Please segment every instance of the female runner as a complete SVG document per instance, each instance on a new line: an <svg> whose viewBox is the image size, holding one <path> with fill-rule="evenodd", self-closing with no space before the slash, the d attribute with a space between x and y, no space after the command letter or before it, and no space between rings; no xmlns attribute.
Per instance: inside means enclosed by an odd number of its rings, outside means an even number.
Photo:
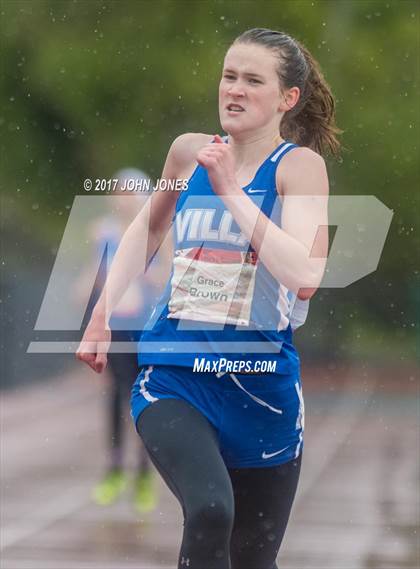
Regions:
<svg viewBox="0 0 420 569"><path fill-rule="evenodd" d="M133 277L145 267L163 240L173 219L175 228L173 272L166 293L155 309L153 326L143 334L140 346L141 371L132 389L132 417L156 467L181 504L184 516L184 530L177 568L202 569L276 569L276 558L287 524L299 478L303 441L304 415L298 356L292 344L292 329L298 307L302 313L322 279L328 249L327 216L328 179L322 154L340 150L334 119L334 100L316 61L302 45L284 33L265 29L252 29L237 38L227 52L219 89L220 124L228 137L186 133L173 141L161 177L168 180L188 179L186 192L155 191L148 210L139 214L122 239L103 292L78 350L78 357L99 373L105 368L109 337L107 323L117 300Z"/></svg>

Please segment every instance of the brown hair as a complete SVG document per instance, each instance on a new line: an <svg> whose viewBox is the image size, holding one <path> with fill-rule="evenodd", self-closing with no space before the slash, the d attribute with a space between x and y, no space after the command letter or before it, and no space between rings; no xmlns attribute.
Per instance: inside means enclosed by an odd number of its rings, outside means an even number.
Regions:
<svg viewBox="0 0 420 569"><path fill-rule="evenodd" d="M322 155L331 154L338 158L340 151L340 142L337 137L342 131L335 125L335 101L330 88L321 71L319 64L307 49L295 39L282 32L261 28L254 28L246 31L235 40L234 44L239 43L258 44L274 51L280 61L277 71L281 88L299 87L300 91L300 99L294 108L286 112L281 122L280 129L281 136L300 145L309 147Z"/></svg>

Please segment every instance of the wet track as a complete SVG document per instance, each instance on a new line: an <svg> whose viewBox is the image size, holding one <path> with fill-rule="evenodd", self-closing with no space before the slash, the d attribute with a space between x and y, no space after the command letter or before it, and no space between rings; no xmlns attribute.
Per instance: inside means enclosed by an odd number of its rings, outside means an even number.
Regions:
<svg viewBox="0 0 420 569"><path fill-rule="evenodd" d="M104 464L103 418L106 381L81 367L66 377L2 395L2 424L1 569L142 569L175 568L182 531L182 517L177 503L166 487L160 486L159 506L155 512L140 517L132 507L129 493L118 503L106 508L97 507L89 501L91 488L103 472ZM340 370L304 370L303 379L306 408L306 434L302 476L292 516L278 561L281 569L415 569L419 568L418 543L418 418L414 374L406 373L398 377L361 369ZM130 445L136 443L134 433Z"/></svg>

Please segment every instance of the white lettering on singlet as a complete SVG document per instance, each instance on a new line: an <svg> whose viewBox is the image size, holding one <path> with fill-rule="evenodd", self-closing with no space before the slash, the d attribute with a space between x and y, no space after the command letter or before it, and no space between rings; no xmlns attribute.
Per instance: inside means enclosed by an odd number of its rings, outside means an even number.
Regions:
<svg viewBox="0 0 420 569"><path fill-rule="evenodd" d="M212 224L215 213L215 210L203 210L203 220L201 226L201 238L205 238L207 240L218 240L219 236L219 231L216 229L211 229Z"/></svg>
<svg viewBox="0 0 420 569"><path fill-rule="evenodd" d="M178 240L181 241L183 240L190 221L192 214L194 210L190 209L189 209L183 214L185 215L178 214L176 217L176 229Z"/></svg>
<svg viewBox="0 0 420 569"><path fill-rule="evenodd" d="M184 239L193 240L216 241L223 242L239 246L243 246L247 243L247 239L242 233L238 233L231 231L233 220L232 214L226 210L222 215L218 227L212 227L216 211L215 209L188 209L183 212L179 212L176 217L176 229L178 241L183 241Z"/></svg>

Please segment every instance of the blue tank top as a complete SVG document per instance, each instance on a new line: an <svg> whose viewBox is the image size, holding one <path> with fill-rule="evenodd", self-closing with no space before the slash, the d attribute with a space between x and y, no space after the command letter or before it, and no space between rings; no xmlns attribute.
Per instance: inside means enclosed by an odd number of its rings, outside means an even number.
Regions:
<svg viewBox="0 0 420 569"><path fill-rule="evenodd" d="M257 254L222 201L212 190L206 169L198 165L189 180L187 190L181 193L176 206L174 221L174 258L171 278L147 325L139 343L139 364L172 365L192 367L196 357L214 361L223 358L234 361L276 360L278 373L299 375L299 357L292 343L293 308L296 302L296 295L279 283L259 260ZM253 180L243 188L245 194L277 225L281 226L281 204L276 187L276 170L282 157L298 145L286 141L273 151L258 169ZM303 311L306 317L307 303Z"/></svg>

